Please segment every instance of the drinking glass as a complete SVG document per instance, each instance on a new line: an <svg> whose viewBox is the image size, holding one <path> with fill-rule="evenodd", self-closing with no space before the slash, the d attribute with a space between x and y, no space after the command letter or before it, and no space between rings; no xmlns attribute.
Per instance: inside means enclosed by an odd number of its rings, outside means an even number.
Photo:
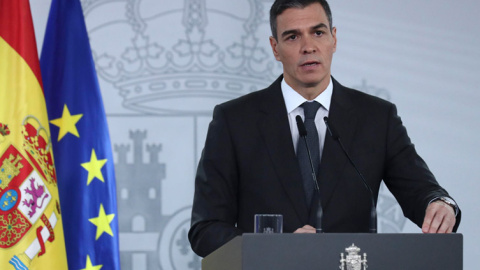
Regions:
<svg viewBox="0 0 480 270"><path fill-rule="evenodd" d="M254 232L257 233L282 233L283 231L283 216L279 214L257 214L255 215L255 219Z"/></svg>

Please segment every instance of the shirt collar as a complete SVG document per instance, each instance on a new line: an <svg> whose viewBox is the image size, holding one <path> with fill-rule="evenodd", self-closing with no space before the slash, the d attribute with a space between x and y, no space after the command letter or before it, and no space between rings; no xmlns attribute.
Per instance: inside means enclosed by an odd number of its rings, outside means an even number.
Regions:
<svg viewBox="0 0 480 270"><path fill-rule="evenodd" d="M284 79L282 79L281 86L282 93L283 95L287 110L287 113L290 113L302 104L307 100L287 84ZM314 100L318 102L328 111L330 106L333 89L332 79L330 77L329 83L327 87L321 94L317 96Z"/></svg>

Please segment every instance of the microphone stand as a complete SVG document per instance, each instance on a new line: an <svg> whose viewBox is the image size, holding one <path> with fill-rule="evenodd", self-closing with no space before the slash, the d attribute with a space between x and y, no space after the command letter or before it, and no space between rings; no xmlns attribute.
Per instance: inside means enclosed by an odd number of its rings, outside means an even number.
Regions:
<svg viewBox="0 0 480 270"><path fill-rule="evenodd" d="M312 173L312 179L314 183L314 186L319 198L316 216L316 223L318 228L316 228L316 233L323 233L322 226L323 209L322 207L320 197L320 192L319 188L313 163L307 141L306 136L307 136L307 132L301 116L297 115L296 118L297 126L299 133L299 135L303 138L306 149L308 156Z"/></svg>
<svg viewBox="0 0 480 270"><path fill-rule="evenodd" d="M329 132L332 138L339 143L340 147L355 170L360 177L365 187L370 193L371 204L369 233L377 233L377 213L375 205L374 196L374 195L372 190L366 181L364 177L358 169L357 167L346 150L338 134L329 121L328 117L324 117L324 121Z"/></svg>

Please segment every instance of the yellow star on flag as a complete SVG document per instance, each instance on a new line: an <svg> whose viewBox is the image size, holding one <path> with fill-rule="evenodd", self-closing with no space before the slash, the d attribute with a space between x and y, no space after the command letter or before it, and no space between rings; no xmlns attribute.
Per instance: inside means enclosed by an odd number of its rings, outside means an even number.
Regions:
<svg viewBox="0 0 480 270"><path fill-rule="evenodd" d="M96 240L105 232L112 236L113 236L113 233L110 224L113 219L114 219L115 215L116 214L112 214L106 215L103 205L104 204L100 204L99 214L98 217L89 219L90 222L97 226L96 235Z"/></svg>
<svg viewBox="0 0 480 270"><path fill-rule="evenodd" d="M80 270L100 270L103 266L104 265L99 265L93 266L90 259L88 255L87 256L86 267Z"/></svg>
<svg viewBox="0 0 480 270"><path fill-rule="evenodd" d="M83 163L82 162L81 166L88 171L87 187L89 185L94 178L98 178L100 181L104 182L103 174L102 174L101 170L107 161L107 159L98 160L94 149L92 149L91 157L89 162Z"/></svg>
<svg viewBox="0 0 480 270"><path fill-rule="evenodd" d="M65 103L61 119L60 118L54 119L49 122L59 127L60 128L59 132L58 141L59 141L68 133L70 133L76 136L76 137L80 137L78 131L76 127L77 122L82 118L83 114L71 115L69 110L66 104Z"/></svg>

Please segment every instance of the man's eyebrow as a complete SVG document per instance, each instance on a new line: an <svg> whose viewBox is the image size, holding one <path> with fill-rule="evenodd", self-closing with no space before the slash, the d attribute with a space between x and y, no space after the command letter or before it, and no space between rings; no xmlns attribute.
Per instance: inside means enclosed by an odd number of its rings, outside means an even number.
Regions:
<svg viewBox="0 0 480 270"><path fill-rule="evenodd" d="M282 32L281 36L283 37L287 36L291 34L298 34L300 31L297 29L293 29L291 30L287 30L283 32ZM328 28L326 24L322 23L320 23L316 25L312 27L311 28L311 29Z"/></svg>
<svg viewBox="0 0 480 270"><path fill-rule="evenodd" d="M322 23L320 23L316 25L311 28L312 29L324 28L328 28L326 24Z"/></svg>
<svg viewBox="0 0 480 270"><path fill-rule="evenodd" d="M283 37L287 36L291 34L296 34L300 32L296 29L291 29L293 30L287 30L283 32L282 32L281 36Z"/></svg>

